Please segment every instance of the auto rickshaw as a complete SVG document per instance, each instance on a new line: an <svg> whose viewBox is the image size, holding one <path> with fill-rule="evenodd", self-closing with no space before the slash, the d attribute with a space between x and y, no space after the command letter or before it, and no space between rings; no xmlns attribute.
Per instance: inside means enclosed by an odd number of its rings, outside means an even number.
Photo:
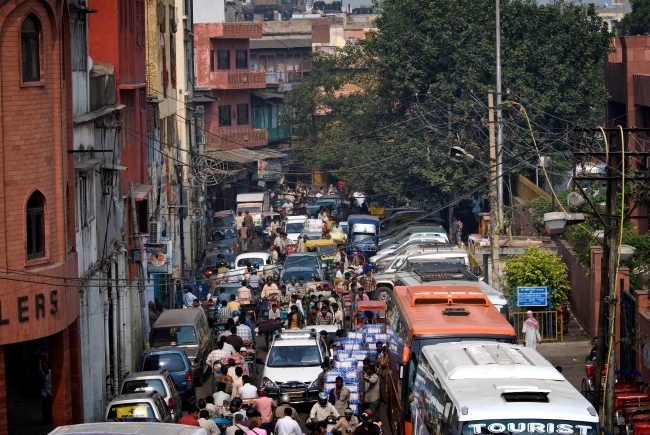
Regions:
<svg viewBox="0 0 650 435"><path fill-rule="evenodd" d="M315 251L319 253L323 261L326 266L326 276L331 276L334 270L334 258L336 254L337 250L337 245L334 241L326 239L315 239L311 240L307 240L305 244L305 251L310 252Z"/></svg>

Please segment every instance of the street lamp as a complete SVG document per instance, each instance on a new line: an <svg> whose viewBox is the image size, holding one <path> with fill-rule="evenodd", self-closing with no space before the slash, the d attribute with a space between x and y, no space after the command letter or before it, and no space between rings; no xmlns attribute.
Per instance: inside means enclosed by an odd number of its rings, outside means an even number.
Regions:
<svg viewBox="0 0 650 435"><path fill-rule="evenodd" d="M551 235L564 233L565 226L579 223L585 220L583 213L550 212L551 213L545 213L543 218L546 231Z"/></svg>

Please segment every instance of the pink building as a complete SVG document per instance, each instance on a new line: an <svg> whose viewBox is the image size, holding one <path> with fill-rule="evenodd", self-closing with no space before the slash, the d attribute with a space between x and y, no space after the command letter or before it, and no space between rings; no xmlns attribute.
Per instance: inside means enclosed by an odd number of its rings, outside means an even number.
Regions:
<svg viewBox="0 0 650 435"><path fill-rule="evenodd" d="M224 11L210 6L206 1L195 1L194 40L197 69L196 73L197 79L195 90L204 108L204 127L207 132L206 145L208 149L227 149L265 146L268 142L268 133L266 129L251 129L251 89L266 89L266 76L264 72L251 71L250 62L250 38L262 38L262 24L253 22L224 22Z"/></svg>
<svg viewBox="0 0 650 435"><path fill-rule="evenodd" d="M615 48L615 52L611 53L605 61L605 83L607 90L611 96L606 106L607 127L614 127L620 125L624 127L650 128L650 36L629 36L615 38L612 43ZM650 132L632 133L634 140L629 141L628 150L647 151L650 147ZM645 234L648 230L648 219L642 217L649 215L646 207L638 207L633 214L637 219L632 218L632 223L636 226L635 234ZM629 160L628 164L635 164L639 170L647 170L647 163L638 158ZM618 140L618 135L612 136L612 140Z"/></svg>

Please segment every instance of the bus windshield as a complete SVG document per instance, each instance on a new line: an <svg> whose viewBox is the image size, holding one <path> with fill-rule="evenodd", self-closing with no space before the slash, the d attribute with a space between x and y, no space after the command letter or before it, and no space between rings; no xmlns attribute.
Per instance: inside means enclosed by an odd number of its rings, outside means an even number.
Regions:
<svg viewBox="0 0 650 435"><path fill-rule="evenodd" d="M597 423L591 422L584 422L557 420L537 419L499 419L497 420L490 420L467 422L463 422L462 435L485 435L502 434L500 433L523 435L543 434L582 435L598 435Z"/></svg>

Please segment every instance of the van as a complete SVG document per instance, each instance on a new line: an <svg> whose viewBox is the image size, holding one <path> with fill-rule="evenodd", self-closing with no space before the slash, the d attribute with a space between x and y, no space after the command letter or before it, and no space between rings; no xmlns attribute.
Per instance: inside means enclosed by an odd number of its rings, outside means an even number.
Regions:
<svg viewBox="0 0 650 435"><path fill-rule="evenodd" d="M142 393L126 394L115 395L107 405L105 415L105 420L124 419L128 420L134 418L139 419L143 418L150 419L155 419L163 423L172 423L171 414L167 405L164 401L160 393L154 390Z"/></svg>
<svg viewBox="0 0 650 435"><path fill-rule="evenodd" d="M156 348L166 346L177 346L183 348L190 361L195 384L200 387L203 383L203 376L210 370L205 360L213 347L213 333L209 326L203 309L188 308L167 310L162 313L155 323L150 334L150 348Z"/></svg>
<svg viewBox="0 0 650 435"><path fill-rule="evenodd" d="M179 392L176 387L170 372L164 369L130 373L123 378L120 388L120 394L129 394L156 391L162 396L170 411L172 422L178 422L182 414L182 400Z"/></svg>

